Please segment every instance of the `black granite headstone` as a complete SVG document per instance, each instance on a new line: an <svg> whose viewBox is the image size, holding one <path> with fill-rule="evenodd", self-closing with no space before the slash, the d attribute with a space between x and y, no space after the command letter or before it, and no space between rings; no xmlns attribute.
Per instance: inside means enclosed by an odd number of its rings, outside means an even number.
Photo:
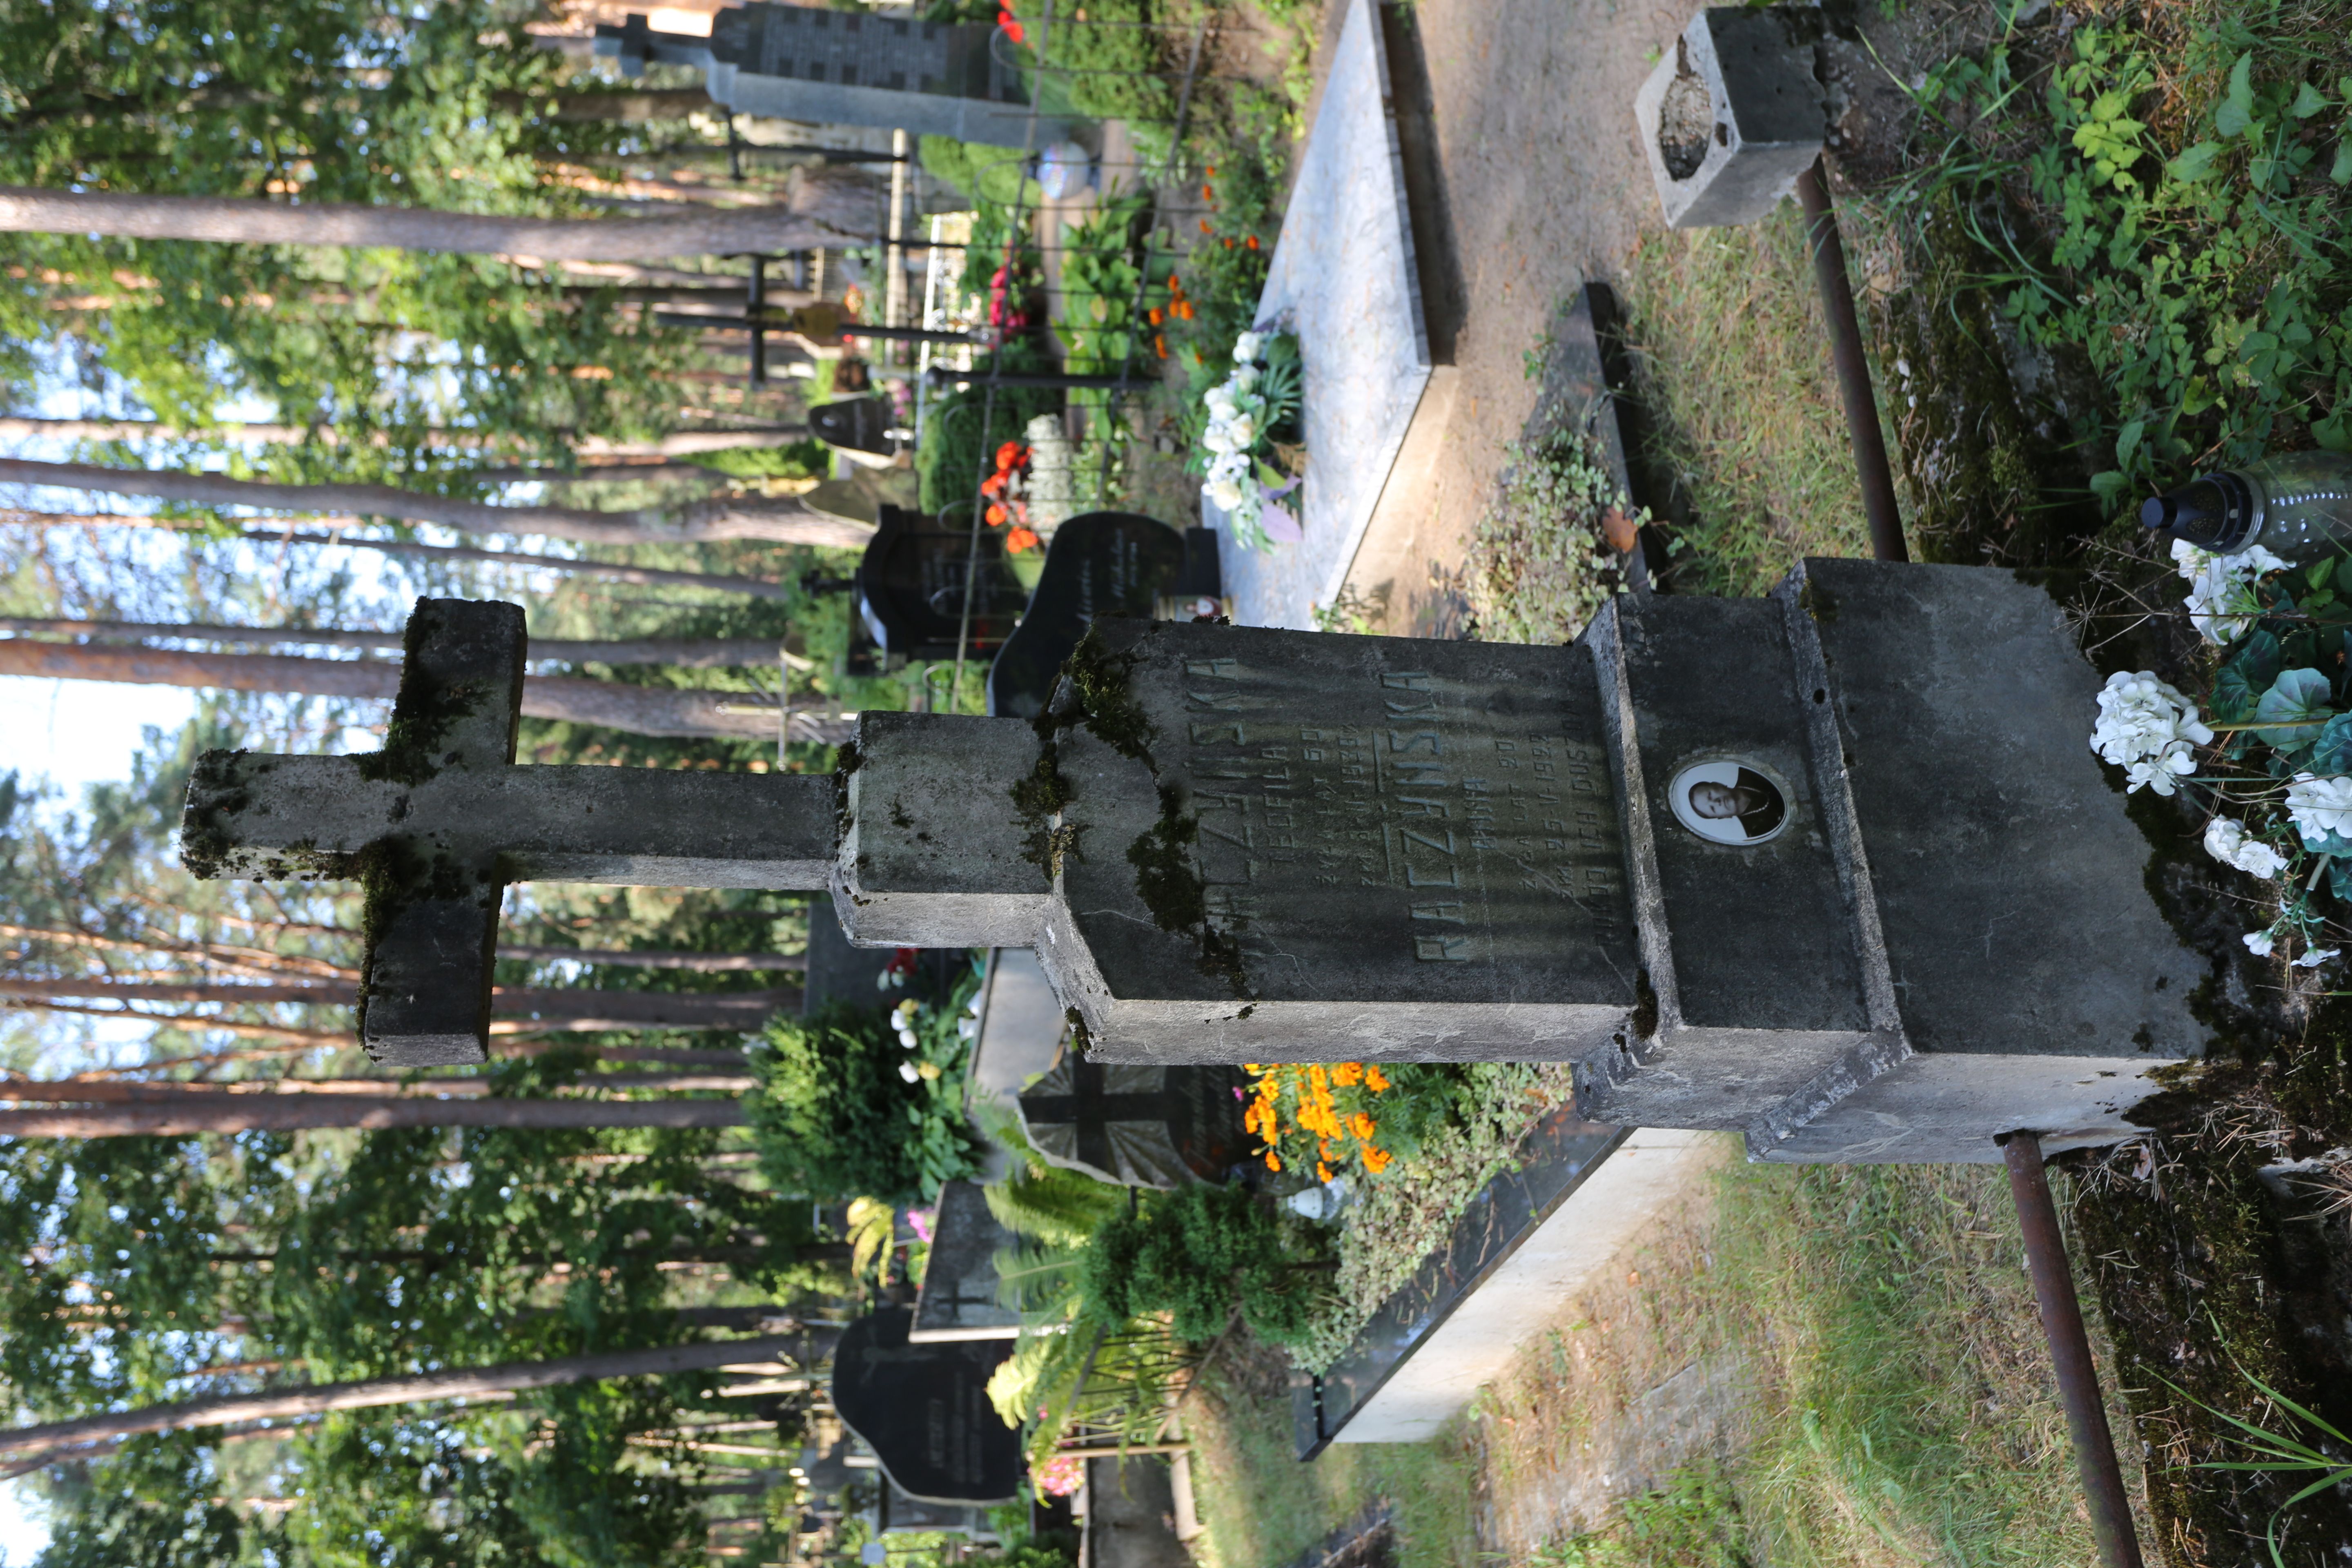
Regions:
<svg viewBox="0 0 2352 1568"><path fill-rule="evenodd" d="M648 63L679 64L703 70L710 97L738 113L818 123L886 127L1004 146L1046 145L1067 135L1067 122L1050 118L1034 127L1017 54L995 47L996 27L989 22L940 23L815 5L757 2L719 10L707 37L656 31L642 15L596 27L595 54L619 60L624 76L635 76Z"/></svg>
<svg viewBox="0 0 2352 1568"><path fill-rule="evenodd" d="M1056 1163L1119 1184L1171 1188L1190 1180L1223 1182L1234 1167L1254 1157L1258 1141L1243 1127L1248 1076L1240 1068L1218 1066L1157 1066L1092 1062L1066 1047L1052 1068L1016 1101L1030 1138L1039 1150Z"/></svg>
<svg viewBox="0 0 2352 1568"><path fill-rule="evenodd" d="M994 1504L1014 1500L1022 1470L1020 1436L997 1415L985 1390L989 1376L1011 1351L1010 1340L982 1340L915 1345L908 1338L914 1313L905 1307L887 1307L858 1318L845 1331L835 1352L832 1398L843 1421L873 1449L889 1480L908 1496L931 1502Z"/></svg>
<svg viewBox="0 0 2352 1568"><path fill-rule="evenodd" d="M964 612L968 570L975 562L970 525L957 526L894 506L883 505L877 533L865 551L856 576L858 611L874 643L896 659L954 658ZM971 584L968 654L989 655L1002 646L1027 602L1027 591L1005 563L999 533L983 529L978 538L975 581Z"/></svg>
<svg viewBox="0 0 2352 1568"><path fill-rule="evenodd" d="M1012 1337L1020 1326L1020 1315L999 1302L996 1252L1015 1244L1017 1238L1000 1225L989 1208L982 1186L960 1179L942 1185L923 1284L916 1306L912 1340L916 1342Z"/></svg>
<svg viewBox="0 0 2352 1568"><path fill-rule="evenodd" d="M888 432L894 423L892 407L887 398L871 396L841 400L810 407L808 420L812 433L831 447L887 457L898 449Z"/></svg>
<svg viewBox="0 0 2352 1568"><path fill-rule="evenodd" d="M1185 540L1176 531L1140 514L1103 511L1072 517L1055 532L1038 584L1020 623L998 654L988 681L988 710L994 715L1032 718L1042 712L1061 666L1098 616L1150 618L1158 598L1173 589L1186 563Z"/></svg>

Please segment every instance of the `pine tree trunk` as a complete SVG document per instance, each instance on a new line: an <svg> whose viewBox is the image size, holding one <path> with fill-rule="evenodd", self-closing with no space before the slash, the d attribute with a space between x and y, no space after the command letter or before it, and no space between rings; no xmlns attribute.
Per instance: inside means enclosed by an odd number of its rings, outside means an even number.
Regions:
<svg viewBox="0 0 2352 1568"><path fill-rule="evenodd" d="M656 217L557 218L461 213L420 208L320 203L295 205L261 198L135 195L0 186L0 231L94 235L141 239L340 247L371 247L563 260L652 261L711 255L785 253L877 238L877 213L867 212L862 230L844 230L788 210L705 207Z"/></svg>
<svg viewBox="0 0 2352 1568"><path fill-rule="evenodd" d="M729 992L605 991L577 988L499 986L493 989L493 1017L526 1021L535 1029L579 1032L644 1028L757 1030L773 1012L797 1010L803 996L798 987ZM103 999L193 1004L352 1005L357 1001L357 987L349 982L327 981L308 984L224 984L134 981L112 978L38 979L0 975L0 997Z"/></svg>
<svg viewBox="0 0 2352 1568"><path fill-rule="evenodd" d="M188 430L153 420L56 419L25 416L0 416L0 439L23 440L158 441L205 437L265 445L295 445L312 438L330 447L340 444L335 429L280 424L228 422ZM805 425L676 431L648 441L615 441L587 436L571 442L574 453L584 460L678 457L739 448L775 448L809 439ZM435 429L425 433L431 446L469 448L486 444L478 432ZM740 286L730 289L667 289L656 292L710 294L732 298L734 313L742 311L743 290ZM770 300L789 305L795 300L772 290Z"/></svg>
<svg viewBox="0 0 2352 1568"><path fill-rule="evenodd" d="M477 1075L427 1079L413 1083L395 1078L323 1079L261 1078L224 1083L154 1082L111 1079L0 1079L0 1100L62 1106L143 1104L188 1105L265 1096L341 1096L376 1100L444 1096L477 1100L489 1095L495 1083L491 1076ZM599 1073L583 1078L582 1085L604 1090L669 1093L747 1093L758 1084L747 1072L730 1073Z"/></svg>
<svg viewBox="0 0 2352 1568"><path fill-rule="evenodd" d="M257 646L305 645L398 653L404 647L404 633L328 628L239 626L216 624L99 621L36 617L0 616L0 630L110 638L194 640ZM530 659L613 665L662 665L687 668L773 668L779 660L780 643L772 639L638 639L604 641L532 638L528 647Z"/></svg>
<svg viewBox="0 0 2352 1568"><path fill-rule="evenodd" d="M519 1392L578 1382L710 1370L734 1363L798 1354L807 1336L791 1333L576 1356L199 1399L0 1431L0 1451L13 1453L163 1431Z"/></svg>
<svg viewBox="0 0 2352 1568"><path fill-rule="evenodd" d="M0 675L292 693L389 700L396 696L400 666L389 661L322 659L275 655L205 653L12 638L0 639ZM780 713L751 694L636 685L572 677L526 676L520 711L527 716L599 726L652 737L776 739ZM835 745L845 742L855 721L802 711L790 714L790 738Z"/></svg>
<svg viewBox="0 0 2352 1568"><path fill-rule="evenodd" d="M0 482L140 496L199 505L300 512L329 512L436 523L466 532L538 535L598 543L696 542L746 539L860 549L873 537L874 528L813 510L794 499L752 497L697 501L676 507L610 511L542 506L506 506L435 496L373 484L291 484L232 479L215 474L140 469L0 458Z"/></svg>
<svg viewBox="0 0 2352 1568"><path fill-rule="evenodd" d="M266 1095L207 1096L184 1093L172 1100L33 1110L0 1110L0 1136L91 1138L331 1129L373 1130L467 1126L525 1129L603 1128L712 1128L741 1125L747 1118L737 1100L673 1099L641 1100L501 1098L443 1099L421 1096Z"/></svg>

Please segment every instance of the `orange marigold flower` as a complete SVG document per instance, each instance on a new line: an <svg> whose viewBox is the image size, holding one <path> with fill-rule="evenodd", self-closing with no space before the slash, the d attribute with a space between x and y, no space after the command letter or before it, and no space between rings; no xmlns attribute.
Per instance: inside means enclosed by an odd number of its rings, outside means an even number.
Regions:
<svg viewBox="0 0 2352 1568"><path fill-rule="evenodd" d="M1223 238L1223 244L1225 248L1234 248L1234 241L1229 237Z"/></svg>
<svg viewBox="0 0 2352 1568"><path fill-rule="evenodd" d="M1202 188L1202 200L1213 202L1214 198L1213 186L1205 184Z"/></svg>
<svg viewBox="0 0 2352 1568"><path fill-rule="evenodd" d="M1279 1173L1283 1168L1280 1159L1275 1152L1270 1151L1265 1153L1265 1158L1267 1168L1273 1172Z"/></svg>
<svg viewBox="0 0 2352 1568"><path fill-rule="evenodd" d="M1328 1184L1333 1179L1333 1174L1327 1163L1318 1161L1316 1168L1318 1180Z"/></svg>
<svg viewBox="0 0 2352 1568"><path fill-rule="evenodd" d="M1164 360L1170 356L1164 335L1155 335L1154 342L1155 352L1158 358Z"/></svg>
<svg viewBox="0 0 2352 1568"><path fill-rule="evenodd" d="M1179 275L1172 272L1169 277L1168 287L1171 292L1181 292L1182 288Z"/></svg>
<svg viewBox="0 0 2352 1568"><path fill-rule="evenodd" d="M1349 1124L1350 1130L1360 1141L1368 1142L1375 1135L1376 1124L1367 1113L1358 1112L1353 1115Z"/></svg>
<svg viewBox="0 0 2352 1568"><path fill-rule="evenodd" d="M1375 1175L1381 1173L1392 1161L1392 1157L1388 1152L1374 1148L1368 1148L1363 1151L1363 1162L1368 1172Z"/></svg>
<svg viewBox="0 0 2352 1568"><path fill-rule="evenodd" d="M1192 301L1185 300L1178 301L1174 308L1181 319L1190 321L1194 318L1195 310Z"/></svg>
<svg viewBox="0 0 2352 1568"><path fill-rule="evenodd" d="M1334 1066L1331 1070L1332 1082L1341 1088L1352 1087L1363 1080L1365 1070L1362 1064L1354 1062L1342 1062Z"/></svg>
<svg viewBox="0 0 2352 1568"><path fill-rule="evenodd" d="M1322 1064L1312 1064L1309 1068L1309 1075L1312 1085L1318 1093L1328 1091L1329 1079L1327 1070Z"/></svg>
<svg viewBox="0 0 2352 1568"><path fill-rule="evenodd" d="M1160 307L1150 307L1146 313L1150 324L1157 326L1162 323L1164 313Z"/></svg>
<svg viewBox="0 0 2352 1568"><path fill-rule="evenodd" d="M1205 172L1208 177L1213 178L1216 176L1217 171L1215 165L1210 165L1206 167Z"/></svg>
<svg viewBox="0 0 2352 1568"><path fill-rule="evenodd" d="M1390 1081L1377 1065L1367 1064L1365 1068L1365 1079L1367 1087L1376 1093L1384 1091L1390 1085Z"/></svg>
<svg viewBox="0 0 2352 1568"><path fill-rule="evenodd" d="M1204 217L1199 220L1199 228L1203 235L1213 232L1211 223Z"/></svg>
<svg viewBox="0 0 2352 1568"><path fill-rule="evenodd" d="M1260 242L1257 237L1254 234L1247 237L1244 242L1248 249L1255 250L1260 248Z"/></svg>

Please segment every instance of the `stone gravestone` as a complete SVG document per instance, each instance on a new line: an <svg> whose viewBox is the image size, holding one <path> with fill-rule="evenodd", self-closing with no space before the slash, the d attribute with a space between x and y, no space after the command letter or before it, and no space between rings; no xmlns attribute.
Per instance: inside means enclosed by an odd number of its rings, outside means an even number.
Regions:
<svg viewBox="0 0 2352 1568"><path fill-rule="evenodd" d="M856 577L856 605L870 637L894 659L953 659L964 617L966 583L974 557L970 525L951 526L921 513L886 504L880 508L878 531L865 549ZM1005 561L1000 534L983 528L978 540L977 577L971 589L968 652L978 657L991 654L1003 644L1023 613L1029 594Z"/></svg>
<svg viewBox="0 0 2352 1568"><path fill-rule="evenodd" d="M642 15L596 28L594 52L620 61L624 75L635 76L648 61L701 68L710 97L736 112L815 123L875 126L1003 146L1045 146L1067 136L1067 126L1050 118L1037 124L1033 140L1018 58L997 44L995 27L987 23L943 24L757 0L718 12L709 37L654 30Z"/></svg>
<svg viewBox="0 0 2352 1568"><path fill-rule="evenodd" d="M997 1415L985 1392L988 1378L1011 1350L1010 1341L999 1339L916 1344L908 1340L913 1314L904 1307L888 1307L859 1318L845 1330L835 1352L831 1397L843 1421L875 1451L889 1480L912 1498L937 1503L1002 1503L1014 1500L1022 1472L1020 1436Z"/></svg>
<svg viewBox="0 0 2352 1568"><path fill-rule="evenodd" d="M961 1180L946 1183L940 1190L929 1253L908 1339L915 1344L971 1339L1012 1339L1020 1328L1020 1315L999 1302L996 1252L1017 1245L1018 1238L997 1223L979 1184Z"/></svg>
<svg viewBox="0 0 2352 1568"><path fill-rule="evenodd" d="M811 433L831 447L854 452L887 457L897 451L897 442L887 434L895 421L890 400L877 395L837 401L815 405L807 411Z"/></svg>
<svg viewBox="0 0 2352 1568"><path fill-rule="evenodd" d="M1097 510L1069 519L1054 533L1040 577L1018 625L1005 641L991 668L987 689L989 711L996 716L1033 718L1041 713L1063 664L1097 616L1151 618L1157 600L1175 585L1186 564L1185 537L1162 523L1138 514Z"/></svg>
<svg viewBox="0 0 2352 1568"><path fill-rule="evenodd" d="M1066 1047L1049 1072L1015 1100L1031 1142L1052 1163L1117 1184L1172 1188L1192 1181L1223 1182L1234 1166L1253 1157L1259 1142L1242 1126L1247 1075L1234 1068L1096 1062Z"/></svg>
<svg viewBox="0 0 2352 1568"><path fill-rule="evenodd" d="M848 934L866 945L1034 947L1077 1031L1071 1098L1095 1096L1076 1069L1306 1059L1573 1061L1583 1114L1609 1124L1742 1131L1759 1158L1825 1162L1991 1160L1997 1133L2031 1128L2052 1148L2116 1141L2161 1065L2203 1053L2210 1037L2192 1009L2208 966L2167 923L2143 881L2150 847L2084 742L2099 682L2047 588L1992 569L1811 560L1769 600L1619 599L1573 647L1421 642L1205 625L1104 621L1079 649L1045 721L867 712L840 787L803 776L508 766L521 651L519 611L429 601L419 610L388 751L373 759L207 755L193 779L184 838L191 865L210 875L367 877L372 908L366 1039L422 1042L416 1060L479 1059L499 883L520 877L831 889Z"/></svg>

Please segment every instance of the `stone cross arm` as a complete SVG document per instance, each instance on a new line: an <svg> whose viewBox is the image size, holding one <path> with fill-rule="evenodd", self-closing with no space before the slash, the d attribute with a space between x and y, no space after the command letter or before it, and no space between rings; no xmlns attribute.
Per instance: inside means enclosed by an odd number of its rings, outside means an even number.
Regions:
<svg viewBox="0 0 2352 1568"><path fill-rule="evenodd" d="M278 879L356 879L366 889L360 1037L375 1058L405 1068L485 1060L494 950L504 885L526 879L817 890L826 888L835 844L835 786L830 775L513 765L526 641L520 608L507 604L423 599L409 624L402 682L383 752L348 757L208 752L194 769L182 830L183 859L197 876Z"/></svg>

